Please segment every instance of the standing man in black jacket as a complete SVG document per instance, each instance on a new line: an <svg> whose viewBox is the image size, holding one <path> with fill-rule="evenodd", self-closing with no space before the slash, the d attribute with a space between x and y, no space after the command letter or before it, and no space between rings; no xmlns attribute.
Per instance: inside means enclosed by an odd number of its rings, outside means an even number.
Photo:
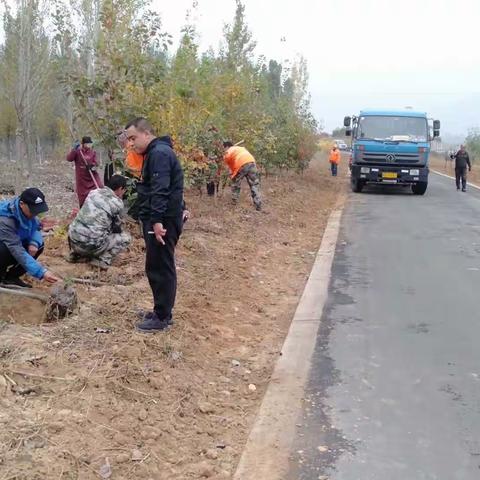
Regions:
<svg viewBox="0 0 480 480"><path fill-rule="evenodd" d="M138 330L144 332L154 332L166 329L172 323L172 312L175 302L177 283L175 260L175 247L181 234L183 225L183 200L184 178L182 168L173 150L170 136L156 138L151 125L147 119L140 117L129 123L126 127L127 138L137 153L145 155L141 181L137 185L139 208L139 218L142 223L146 249L146 273L154 298L154 312L140 312L141 322L137 326Z"/></svg>
<svg viewBox="0 0 480 480"><path fill-rule="evenodd" d="M467 165L470 172L471 170L471 163L467 152L464 145L461 145L460 149L454 156L455 162L455 166L456 182L457 190L460 190L460 180L462 184L462 191L466 193L467 177Z"/></svg>

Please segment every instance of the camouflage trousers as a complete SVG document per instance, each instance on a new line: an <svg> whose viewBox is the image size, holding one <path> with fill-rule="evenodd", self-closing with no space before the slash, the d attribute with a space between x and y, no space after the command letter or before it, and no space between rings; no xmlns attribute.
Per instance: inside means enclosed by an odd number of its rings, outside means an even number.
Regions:
<svg viewBox="0 0 480 480"><path fill-rule="evenodd" d="M262 200L261 202L259 173L255 163L248 163L243 166L238 173L232 180L232 200L234 204L238 203L241 190L241 182L245 177L249 186L253 202L257 210L261 210Z"/></svg>
<svg viewBox="0 0 480 480"><path fill-rule="evenodd" d="M85 244L76 242L70 239L69 242L72 252L77 255L89 259L97 259L109 265L111 264L113 259L120 253L127 249L131 241L131 237L129 233L123 232L125 233L113 234L109 235L103 245L99 246Z"/></svg>

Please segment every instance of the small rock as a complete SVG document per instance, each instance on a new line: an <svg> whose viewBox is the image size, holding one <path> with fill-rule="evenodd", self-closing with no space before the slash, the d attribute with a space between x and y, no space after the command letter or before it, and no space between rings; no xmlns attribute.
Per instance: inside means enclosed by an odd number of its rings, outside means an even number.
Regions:
<svg viewBox="0 0 480 480"><path fill-rule="evenodd" d="M140 435L143 440L147 440L151 439L154 440L158 439L161 435L161 431L153 427L147 427L142 430Z"/></svg>
<svg viewBox="0 0 480 480"><path fill-rule="evenodd" d="M248 387L251 392L255 392L257 389L257 388L254 384L250 384Z"/></svg>
<svg viewBox="0 0 480 480"><path fill-rule="evenodd" d="M194 466L193 470L195 474L202 478L210 478L214 476L215 475L215 471L211 465L207 462L206 461L198 464Z"/></svg>
<svg viewBox="0 0 480 480"><path fill-rule="evenodd" d="M215 478L215 480L228 480L231 478L231 474L230 472L226 470L222 470Z"/></svg>
<svg viewBox="0 0 480 480"><path fill-rule="evenodd" d="M122 446L126 446L127 445L131 442L131 438L124 434L120 432L119 432L115 434L113 438L116 443Z"/></svg>
<svg viewBox="0 0 480 480"><path fill-rule="evenodd" d="M61 344L62 343L58 340L53 342L52 341L52 345L56 347L60 346Z"/></svg>
<svg viewBox="0 0 480 480"><path fill-rule="evenodd" d="M91 457L86 454L83 454L78 457L78 459L79 463L83 463L89 465L90 465L92 460Z"/></svg>
<svg viewBox="0 0 480 480"><path fill-rule="evenodd" d="M145 409L141 409L138 414L138 416L139 420L144 421L148 418L148 413Z"/></svg>
<svg viewBox="0 0 480 480"><path fill-rule="evenodd" d="M64 423L62 422L53 422L49 425L48 426L48 430L54 433L58 433L64 430Z"/></svg>
<svg viewBox="0 0 480 480"><path fill-rule="evenodd" d="M321 453L325 453L329 451L328 447L324 446L321 446L317 447L319 452Z"/></svg>
<svg viewBox="0 0 480 480"><path fill-rule="evenodd" d="M117 455L115 459L117 464L118 463L121 464L121 463L125 463L129 461L130 461L131 457L126 453L121 453Z"/></svg>
<svg viewBox="0 0 480 480"><path fill-rule="evenodd" d="M240 366L240 362L239 361L234 359L234 360L231 361L232 366L234 367L238 367Z"/></svg>
<svg viewBox="0 0 480 480"><path fill-rule="evenodd" d="M141 451L137 449L133 449L131 455L131 461L141 461L143 458L142 452Z"/></svg>
<svg viewBox="0 0 480 480"><path fill-rule="evenodd" d="M214 460L218 459L218 453L217 451L213 449L206 450L205 457L210 460Z"/></svg>
<svg viewBox="0 0 480 480"><path fill-rule="evenodd" d="M34 436L34 437L24 440L24 446L29 450L44 448L46 446L46 442L42 437L38 436Z"/></svg>
<svg viewBox="0 0 480 480"><path fill-rule="evenodd" d="M72 416L72 410L66 409L62 409L57 412L57 416L63 418Z"/></svg>
<svg viewBox="0 0 480 480"><path fill-rule="evenodd" d="M199 402L198 404L198 408L200 412L206 414L210 414L215 412L215 409L213 405L208 402Z"/></svg>
<svg viewBox="0 0 480 480"><path fill-rule="evenodd" d="M172 361L176 362L180 361L183 357L183 353L179 351L173 351L170 356L170 357L172 360Z"/></svg>

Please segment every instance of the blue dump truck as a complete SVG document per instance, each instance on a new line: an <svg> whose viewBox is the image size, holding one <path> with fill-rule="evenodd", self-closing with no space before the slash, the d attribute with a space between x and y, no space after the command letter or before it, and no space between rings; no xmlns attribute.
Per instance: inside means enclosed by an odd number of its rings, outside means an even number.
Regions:
<svg viewBox="0 0 480 480"><path fill-rule="evenodd" d="M353 192L361 192L364 186L368 184L389 185L401 185L411 187L413 194L422 195L426 192L428 184L430 143L434 138L440 136L440 122L437 120L430 122L426 113L406 110L364 110L357 116L345 117L344 122L346 129L346 135L352 137L351 172L351 183Z"/></svg>

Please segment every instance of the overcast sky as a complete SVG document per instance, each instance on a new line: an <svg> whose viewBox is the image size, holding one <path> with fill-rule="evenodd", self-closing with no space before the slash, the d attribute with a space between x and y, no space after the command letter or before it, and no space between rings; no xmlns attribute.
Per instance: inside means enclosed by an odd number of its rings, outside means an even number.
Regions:
<svg viewBox="0 0 480 480"><path fill-rule="evenodd" d="M258 44L256 53L281 61L301 54L307 59L310 73L310 88L315 116L325 124L327 130L340 126L344 115L352 114L365 107L397 107L412 106L442 120L442 131L461 135L471 127L480 125L480 52L478 36L480 21L480 0L244 0L248 23ZM235 9L234 0L198 0L195 18L201 38L201 48L218 47L224 23L232 21ZM153 0L156 9L162 14L164 29L177 38L187 10L191 8L192 0Z"/></svg>

